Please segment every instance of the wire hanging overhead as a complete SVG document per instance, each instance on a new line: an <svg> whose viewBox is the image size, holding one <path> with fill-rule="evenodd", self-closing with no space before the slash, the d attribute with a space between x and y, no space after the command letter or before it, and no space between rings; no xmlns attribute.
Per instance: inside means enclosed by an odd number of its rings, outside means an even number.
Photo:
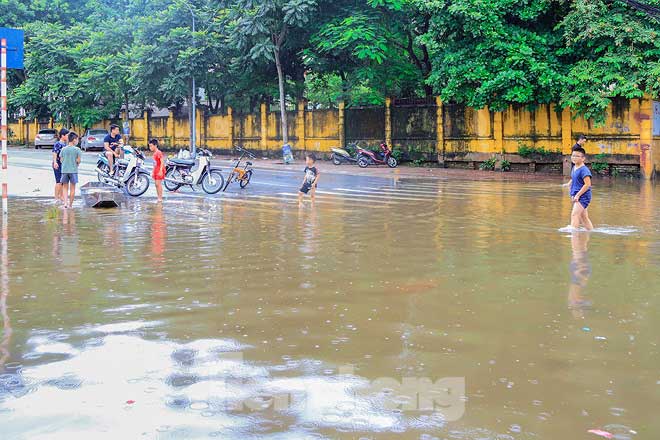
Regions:
<svg viewBox="0 0 660 440"><path fill-rule="evenodd" d="M645 13L658 20L660 20L660 8L652 6L643 2L636 0L619 0L625 3L632 7Z"/></svg>

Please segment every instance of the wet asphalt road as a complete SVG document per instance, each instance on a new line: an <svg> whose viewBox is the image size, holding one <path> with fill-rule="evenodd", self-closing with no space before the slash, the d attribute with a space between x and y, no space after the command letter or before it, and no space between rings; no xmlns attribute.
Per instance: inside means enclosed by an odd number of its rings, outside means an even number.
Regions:
<svg viewBox="0 0 660 440"><path fill-rule="evenodd" d="M217 197L266 198L274 197L288 199L297 195L302 179L305 166L304 161L299 160L292 166L281 169L264 168L259 165L260 159L256 159L252 180L247 188L241 189L237 183L232 183L223 194L222 191L214 195L205 194L198 186L195 191L185 187L174 193L165 192L167 197ZM359 198L371 203L391 197L379 195L381 188L392 188L396 186L395 179L386 177L350 175L345 172L361 172L355 165L336 166L326 161L318 161L317 165L321 174L317 194L318 198ZM47 150L19 149L10 149L10 167L21 170L21 174L30 175L31 170L38 170L41 177L40 185L45 187L44 191L33 195L46 197L50 194L48 188L52 182L50 175L47 179L44 174L51 171L51 153ZM96 181L95 166L99 152L85 152L83 157L79 173L79 186L89 181ZM222 158L213 157L212 164L221 168L225 180L235 162ZM143 197L155 197L155 189L152 181L149 190ZM145 163L147 169L150 173L154 162L148 156Z"/></svg>

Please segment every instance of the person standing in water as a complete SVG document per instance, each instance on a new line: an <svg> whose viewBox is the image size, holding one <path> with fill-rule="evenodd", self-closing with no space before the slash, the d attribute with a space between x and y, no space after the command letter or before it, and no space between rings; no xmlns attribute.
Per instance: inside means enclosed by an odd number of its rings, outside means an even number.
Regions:
<svg viewBox="0 0 660 440"><path fill-rule="evenodd" d="M148 145L150 150L153 154L154 166L152 174L156 187L158 201L160 204L163 200L163 193L162 182L165 177L165 166L163 154L159 149L159 144L158 140L154 138L150 140Z"/></svg>
<svg viewBox="0 0 660 440"><path fill-rule="evenodd" d="M68 136L69 130L62 128L59 132L59 140L54 145L52 150L53 156L53 160L52 164L55 180L54 194L56 202L66 202L61 183L61 166L60 151L68 144Z"/></svg>
<svg viewBox="0 0 660 440"><path fill-rule="evenodd" d="M81 162L82 153L78 145L79 136L74 132L72 131L68 133L68 145L60 151L61 163L61 176L62 190L65 197L68 195L68 201L65 201L64 208L72 208L75 195L75 188L78 181L78 169Z"/></svg>
<svg viewBox="0 0 660 440"><path fill-rule="evenodd" d="M573 149L571 160L574 166L571 173L570 190L570 194L573 204L571 216L571 227L576 230L582 225L588 230L593 230L593 225L588 214L588 207L592 199L592 193L591 184L592 175L585 163L586 157L586 153L584 149L580 147Z"/></svg>
<svg viewBox="0 0 660 440"><path fill-rule="evenodd" d="M302 185L299 190L298 199L300 204L302 202L304 195L310 193L311 200L314 201L318 181L320 174L318 170L315 165L316 159L314 155L310 153L306 157L306 167L304 171L305 174L302 181Z"/></svg>

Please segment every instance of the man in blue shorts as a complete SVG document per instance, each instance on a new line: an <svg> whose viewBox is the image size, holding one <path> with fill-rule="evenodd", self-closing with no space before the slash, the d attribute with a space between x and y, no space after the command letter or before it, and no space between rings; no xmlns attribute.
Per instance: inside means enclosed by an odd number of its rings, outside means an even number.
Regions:
<svg viewBox="0 0 660 440"><path fill-rule="evenodd" d="M65 201L65 208L72 207L75 195L75 187L78 182L78 170L81 160L82 153L78 145L77 147L79 138L76 132L69 132L68 137L68 145L60 151L60 155L62 164L61 169L61 181L65 197L68 191L68 201Z"/></svg>
<svg viewBox="0 0 660 440"><path fill-rule="evenodd" d="M54 144L52 152L53 154L53 160L52 165L54 173L55 181L54 195L57 202L61 201L64 202L65 198L62 192L62 185L60 181L61 177L61 162L59 153L67 144L68 140L67 136L69 132L66 128L62 128L59 132L59 140Z"/></svg>
<svg viewBox="0 0 660 440"><path fill-rule="evenodd" d="M571 225L573 229L578 229L581 223L587 230L593 230L593 224L589 218L587 209L592 199L591 182L592 175L585 163L586 157L586 153L583 148L579 147L573 149L571 159L574 166L571 173L570 190L570 195L573 203L573 207L571 215Z"/></svg>

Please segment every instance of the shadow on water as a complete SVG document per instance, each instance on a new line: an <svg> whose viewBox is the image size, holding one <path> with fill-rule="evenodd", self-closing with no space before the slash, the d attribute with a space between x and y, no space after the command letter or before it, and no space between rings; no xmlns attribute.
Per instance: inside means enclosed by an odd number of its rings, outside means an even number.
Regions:
<svg viewBox="0 0 660 440"><path fill-rule="evenodd" d="M592 270L588 255L588 244L590 237L590 233L586 232L575 232L571 235L572 257L570 264L570 269L571 281L568 296L568 303L574 317L577 318L584 318L585 311L590 309L592 305L592 301L585 298L585 290L591 276Z"/></svg>

